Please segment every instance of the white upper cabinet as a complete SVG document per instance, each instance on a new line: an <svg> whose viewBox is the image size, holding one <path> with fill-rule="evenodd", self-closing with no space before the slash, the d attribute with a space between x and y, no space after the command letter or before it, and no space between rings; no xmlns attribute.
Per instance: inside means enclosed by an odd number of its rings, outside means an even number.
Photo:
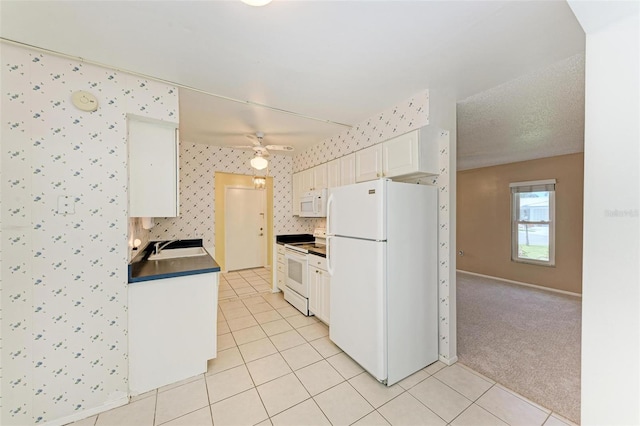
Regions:
<svg viewBox="0 0 640 426"><path fill-rule="evenodd" d="M299 172L300 176L300 192L302 193L310 191L319 190L327 187L327 164L321 164L321 165Z"/></svg>
<svg viewBox="0 0 640 426"><path fill-rule="evenodd" d="M340 185L347 185L356 183L355 160L355 152L347 155L340 158Z"/></svg>
<svg viewBox="0 0 640 426"><path fill-rule="evenodd" d="M313 172L313 186L312 190L319 190L324 189L328 187L327 164L321 164L311 169Z"/></svg>
<svg viewBox="0 0 640 426"><path fill-rule="evenodd" d="M332 188L337 187L341 185L341 158L338 158L327 163L327 188Z"/></svg>
<svg viewBox="0 0 640 426"><path fill-rule="evenodd" d="M300 178L300 190L301 194L312 190L314 186L314 176L313 169L308 169L300 172L301 177Z"/></svg>
<svg viewBox="0 0 640 426"><path fill-rule="evenodd" d="M382 177L406 179L422 176L438 174L438 142L442 132L438 129L431 127L425 127L402 135L366 149L356 152L356 180L359 182L371 180Z"/></svg>
<svg viewBox="0 0 640 426"><path fill-rule="evenodd" d="M383 172L385 177L394 177L412 173L418 169L418 136L417 132L411 132L387 141L382 144L383 154Z"/></svg>
<svg viewBox="0 0 640 426"><path fill-rule="evenodd" d="M362 150L355 153L355 178L356 182L360 182L372 180L382 177L382 152L383 154L382 146L378 144Z"/></svg>
<svg viewBox="0 0 640 426"><path fill-rule="evenodd" d="M327 182L328 188L332 188L352 184L356 182L355 163L355 152L331 161L327 165L327 170L328 178Z"/></svg>
<svg viewBox="0 0 640 426"><path fill-rule="evenodd" d="M129 178L129 217L175 217L179 215L179 176L177 123L168 122L129 115L128 120Z"/></svg>

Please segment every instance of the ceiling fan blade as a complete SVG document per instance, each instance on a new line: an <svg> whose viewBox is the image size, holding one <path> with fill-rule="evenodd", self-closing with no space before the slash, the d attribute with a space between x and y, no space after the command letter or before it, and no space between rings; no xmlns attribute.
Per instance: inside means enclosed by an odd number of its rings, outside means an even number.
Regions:
<svg viewBox="0 0 640 426"><path fill-rule="evenodd" d="M295 149L291 146L281 145L267 145L266 148L271 150L280 151L292 151Z"/></svg>
<svg viewBox="0 0 640 426"><path fill-rule="evenodd" d="M254 135L245 135L246 138L250 140L253 144L255 146L261 146L261 140Z"/></svg>
<svg viewBox="0 0 640 426"><path fill-rule="evenodd" d="M252 149L252 150L256 148L255 146L231 146L231 148L238 149Z"/></svg>

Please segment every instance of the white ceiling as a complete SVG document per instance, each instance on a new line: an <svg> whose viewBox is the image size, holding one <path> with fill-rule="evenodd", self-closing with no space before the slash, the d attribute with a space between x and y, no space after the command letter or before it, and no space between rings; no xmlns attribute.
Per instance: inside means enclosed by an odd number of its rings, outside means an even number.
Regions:
<svg viewBox="0 0 640 426"><path fill-rule="evenodd" d="M1 1L0 36L8 39L162 79L197 90L180 89L181 138L186 141L219 145L246 145L244 134L264 131L266 144L292 144L298 152L347 128L427 88L452 88L460 101L530 73L536 73L584 51L584 34L565 1L276 1L264 7L254 8L237 1ZM485 141L460 130L458 139L460 156L475 155ZM463 127L468 112L475 111L482 118L482 97L468 99L458 124ZM529 91L515 89L517 108L527 103L521 98L535 92L534 86ZM556 124L539 113L535 126L551 126ZM483 119L474 118L474 129L489 125ZM501 93L500 101L505 109L511 95ZM543 130L529 133L542 141L547 133ZM526 85L545 84L544 79L531 78ZM523 120L514 113L503 118Z"/></svg>
<svg viewBox="0 0 640 426"><path fill-rule="evenodd" d="M465 142L458 145L458 170L462 170L579 152L584 149L584 110L585 106L584 87L584 54L577 54L551 66L528 74L460 101L457 107L457 140Z"/></svg>

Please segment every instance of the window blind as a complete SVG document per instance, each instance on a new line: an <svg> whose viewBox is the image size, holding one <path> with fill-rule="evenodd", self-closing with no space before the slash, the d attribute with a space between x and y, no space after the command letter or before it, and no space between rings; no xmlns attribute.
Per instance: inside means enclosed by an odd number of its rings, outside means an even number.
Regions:
<svg viewBox="0 0 640 426"><path fill-rule="evenodd" d="M524 182L516 182L510 184L511 193L523 193L545 191L555 191L556 179L551 179L549 180L532 181Z"/></svg>

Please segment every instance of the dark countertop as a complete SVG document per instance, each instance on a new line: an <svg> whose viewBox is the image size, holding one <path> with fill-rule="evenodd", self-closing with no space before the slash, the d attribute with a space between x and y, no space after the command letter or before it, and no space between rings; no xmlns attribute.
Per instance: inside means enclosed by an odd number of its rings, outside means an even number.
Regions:
<svg viewBox="0 0 640 426"><path fill-rule="evenodd" d="M287 235L276 235L276 243L281 245L294 243L309 242L315 242L315 237L311 234L291 234Z"/></svg>
<svg viewBox="0 0 640 426"><path fill-rule="evenodd" d="M148 260L149 255L153 253L154 245L157 241L151 241L141 252L136 255L128 266L128 282L133 283L152 280L207 273L220 272L220 267L210 255L195 256L160 260ZM190 240L179 240L168 245L163 251L177 248L196 247L202 247L202 239L194 239Z"/></svg>
<svg viewBox="0 0 640 426"><path fill-rule="evenodd" d="M281 245L288 244L293 244L308 243L308 246L305 246L309 253L323 257L326 257L326 246L322 245L315 245L315 237L311 234L292 234L288 235L280 235L276 236L276 243Z"/></svg>

